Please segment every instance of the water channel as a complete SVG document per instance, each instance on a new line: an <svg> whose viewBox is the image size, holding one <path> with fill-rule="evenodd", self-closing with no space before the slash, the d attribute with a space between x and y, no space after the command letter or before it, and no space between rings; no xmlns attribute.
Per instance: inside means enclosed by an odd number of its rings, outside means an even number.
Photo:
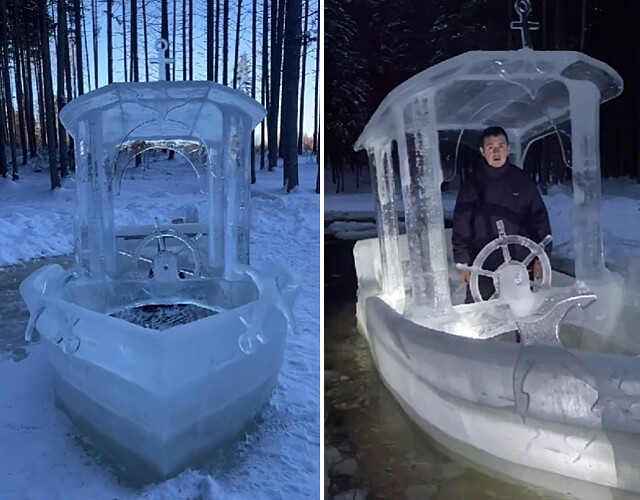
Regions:
<svg viewBox="0 0 640 500"><path fill-rule="evenodd" d="M453 457L412 422L383 384L373 363L367 341L357 330L355 314L355 271L349 267L349 258L353 242L325 241L325 328L324 332L325 406L325 466L329 462L356 460L346 475L344 470L330 472L327 498L433 500L553 500L580 497L570 491L565 494L554 493L519 483L457 457ZM636 494L599 488L590 498L616 500L640 499Z"/></svg>
<svg viewBox="0 0 640 500"><path fill-rule="evenodd" d="M19 284L31 273L48 264L58 264L64 268L72 266L74 259L72 255L38 259L11 266L0 268L0 316L2 323L0 330L0 361L10 358L17 362L27 357L28 353L26 347L28 343L24 339L24 333L29 317L27 308L19 292ZM36 330L34 339L38 339Z"/></svg>

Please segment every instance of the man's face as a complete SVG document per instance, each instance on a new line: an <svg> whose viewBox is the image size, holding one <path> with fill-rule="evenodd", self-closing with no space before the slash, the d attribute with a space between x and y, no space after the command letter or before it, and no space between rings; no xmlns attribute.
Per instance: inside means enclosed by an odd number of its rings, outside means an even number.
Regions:
<svg viewBox="0 0 640 500"><path fill-rule="evenodd" d="M491 136L484 138L483 147L480 148L480 152L483 157L490 166L496 168L500 168L506 163L509 152L509 145L505 136L501 134L497 136Z"/></svg>

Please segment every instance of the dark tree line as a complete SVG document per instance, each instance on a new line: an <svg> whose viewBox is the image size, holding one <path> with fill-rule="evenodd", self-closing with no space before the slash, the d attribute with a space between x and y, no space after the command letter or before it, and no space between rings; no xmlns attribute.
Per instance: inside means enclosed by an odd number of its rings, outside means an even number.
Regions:
<svg viewBox="0 0 640 500"><path fill-rule="evenodd" d="M278 157L284 158L284 183L289 191L297 186L297 155L302 152L304 140L302 133L306 54L315 48L312 42L318 39L318 3L307 0L147 0L0 0L0 176L19 179L18 168L39 155L48 156L52 189L61 185L59 180L73 170L73 142L58 119L58 113L73 98L98 87L102 82L156 80L156 72L148 68L156 54L156 41L159 35L170 43L165 55L175 59L174 65L163 70L166 79L193 80L198 59L202 59L207 79L237 88L262 102L269 112L261 127L260 168L275 169ZM198 15L206 22L197 24L197 29L207 33L195 33L193 21ZM199 36L206 40L204 49L193 46ZM317 151L318 134L316 125L313 138L313 149ZM319 112L317 105L311 112L317 125ZM103 69L99 61L106 59L106 75L99 75ZM252 178L255 182L256 161L252 159ZM99 53L106 37L106 53ZM316 73L315 87L317 95L318 81Z"/></svg>
<svg viewBox="0 0 640 500"><path fill-rule="evenodd" d="M349 2L325 0L326 31L325 36L325 168L331 168L331 174L338 190L346 169L358 173L367 160L363 152L355 154L352 147L365 124L382 100L392 89L420 71L449 58L471 50L505 50L521 48L520 33L509 28L510 22L517 19L513 0L490 2L479 0L439 0L427 3L416 0L353 0ZM541 22L541 29L532 33L533 48L540 50L576 50L601 60L613 67L624 78L625 88L623 95L601 106L601 163L603 176L630 176L640 182L640 151L638 138L640 134L640 33L636 25L640 15L640 2L625 3L602 0L532 0L533 20ZM552 136L536 142L528 153L525 167L546 188L547 183L563 181L571 173L564 160L557 137ZM563 144L566 156L570 144Z"/></svg>

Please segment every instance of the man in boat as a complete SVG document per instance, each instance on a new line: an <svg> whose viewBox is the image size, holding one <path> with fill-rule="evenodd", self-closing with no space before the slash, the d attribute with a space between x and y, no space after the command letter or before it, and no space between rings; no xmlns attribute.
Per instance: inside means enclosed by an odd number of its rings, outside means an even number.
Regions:
<svg viewBox="0 0 640 500"><path fill-rule="evenodd" d="M547 211L536 185L525 172L508 161L509 149L508 135L502 127L495 126L485 129L482 133L479 148L483 161L462 185L457 198L454 212L452 238L454 262L471 265L479 252L486 244L498 237L496 221L503 220L506 234L515 234L524 236L539 244L546 235L552 234ZM495 290L491 278L479 276L479 289L484 300L489 299ZM504 258L499 250L489 255L482 267L488 270L494 270L502 264ZM512 258L522 261L530 252L527 248L511 244L509 248ZM534 279L540 279L542 275L542 266L536 258L531 266ZM470 272L460 271L460 281L468 286L470 279ZM466 304L474 301L467 286ZM549 253L551 244L544 249Z"/></svg>

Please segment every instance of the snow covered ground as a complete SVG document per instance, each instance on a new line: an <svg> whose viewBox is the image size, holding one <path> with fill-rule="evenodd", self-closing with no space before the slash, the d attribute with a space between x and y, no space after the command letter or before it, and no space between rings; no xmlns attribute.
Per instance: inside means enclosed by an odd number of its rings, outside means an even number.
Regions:
<svg viewBox="0 0 640 500"><path fill-rule="evenodd" d="M640 257L640 187L634 180L628 179L603 179L602 220L605 261L617 270L627 269L629 264ZM370 193L338 194L331 194L331 190L327 188L324 205L325 219L335 220L327 230L340 238L347 239L370 237L376 235L374 225L369 222L354 223L345 221L374 217L373 197ZM571 212L573 202L570 185L554 185L543 198L548 210L554 239L553 255L557 257L573 258L572 240ZM457 192L443 193L445 217L450 218L453 213Z"/></svg>
<svg viewBox="0 0 640 500"><path fill-rule="evenodd" d="M51 376L43 345L38 342L27 345L25 356L11 358L1 339L17 335L12 329L24 329L27 320L15 308L3 308L0 329L0 499L66 500L105 499L187 500L234 499L289 499L318 498L320 494L320 217L320 196L314 193L318 165L305 157L300 159L300 190L288 196L282 188L282 168L274 172L259 171L257 183L252 188L251 260L253 264L275 259L297 270L303 276L301 292L294 310L298 323L298 335L288 337L283 368L274 394L258 422L242 440L216 453L199 470L189 470L163 483L149 485L139 491L121 484L98 453L82 438L62 412L54 407ZM10 272L1 268L40 257L50 257L72 253L75 188L73 179L64 180L62 189L50 191L48 172L36 172L29 166L21 169L21 181L0 180L0 284ZM193 170L178 159L167 161L157 154L146 173L137 172L133 180L125 179L116 202L116 223L151 223L156 215L162 222L184 215L188 205L198 205L201 220L207 217L204 196L198 193Z"/></svg>

